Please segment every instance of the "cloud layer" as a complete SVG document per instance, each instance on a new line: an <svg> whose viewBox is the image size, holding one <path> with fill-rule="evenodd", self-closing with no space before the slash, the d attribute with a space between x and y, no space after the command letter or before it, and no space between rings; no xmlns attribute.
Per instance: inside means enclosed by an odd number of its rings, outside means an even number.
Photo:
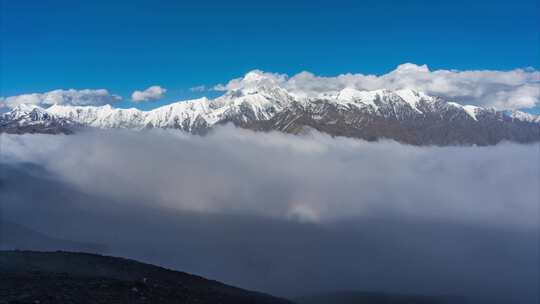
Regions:
<svg viewBox="0 0 540 304"><path fill-rule="evenodd" d="M351 216L389 216L421 218L525 227L538 227L539 170L538 145L524 145L504 144L489 148L471 147L447 147L443 148L403 146L394 142L371 143L353 139L335 138L316 133L308 137L299 137L277 133L256 133L227 126L206 137L191 136L175 131L156 130L148 133L136 133L117 131L95 132L71 136L5 135L2 153L4 157L41 164L90 193L98 193L123 200L147 200L160 205L182 210L213 213L228 212L257 215L311 222L328 222Z"/></svg>
<svg viewBox="0 0 540 304"><path fill-rule="evenodd" d="M156 85L149 87L143 91L139 91L137 90L132 93L131 97L134 102L153 101L163 98L167 90L164 88L160 86Z"/></svg>
<svg viewBox="0 0 540 304"><path fill-rule="evenodd" d="M258 133L224 126L204 137L188 135L173 130L125 131L120 130L94 131L72 135L2 135L0 151L0 197L2 218L8 221L60 239L102 245L105 254L128 257L216 279L242 287L291 297L324 291L353 290L467 296L471 301L458 299L455 303L537 303L538 299L539 163L538 157L540 145L501 144L489 147L412 147L389 141L376 143L344 138L333 138L317 133L300 137L276 133ZM4 224L0 230L0 248L18 248L25 243L32 249L63 249L58 244L33 231L17 234ZM11 235L18 235L15 243L8 243Z"/></svg>
<svg viewBox="0 0 540 304"><path fill-rule="evenodd" d="M538 105L540 98L540 72L532 69L518 69L507 71L481 70L468 70L464 71L452 70L431 70L425 65L418 65L410 63L404 63L389 73L378 76L362 74L344 74L333 77L318 76L308 72L302 72L291 77L284 74L269 73L256 70L249 73L243 78L233 79L226 84L215 85L214 89L219 91L234 90L249 88L261 82L271 85L277 85L295 94L302 96L314 96L318 94L338 91L344 88L355 88L359 90L396 89L410 88L445 98L451 101L485 107L494 107L500 109L512 109L529 108Z"/></svg>
<svg viewBox="0 0 540 304"><path fill-rule="evenodd" d="M80 90L70 89L66 90L60 89L55 90L43 93L33 93L7 97L0 99L0 102L8 107L14 107L20 104L28 104L37 105L43 107L47 107L54 104L64 105L87 106L85 105L98 106L108 104L112 104L121 100L122 99L119 95L110 94L108 90L104 89L86 89Z"/></svg>

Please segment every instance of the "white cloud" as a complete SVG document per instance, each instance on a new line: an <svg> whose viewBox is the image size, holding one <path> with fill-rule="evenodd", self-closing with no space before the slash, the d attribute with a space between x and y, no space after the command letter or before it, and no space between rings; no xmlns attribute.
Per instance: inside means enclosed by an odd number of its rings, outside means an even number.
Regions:
<svg viewBox="0 0 540 304"><path fill-rule="evenodd" d="M72 105L81 106L88 105L97 106L107 104L111 104L119 101L123 98L117 95L111 94L105 89L86 89L80 90L70 89L66 90L60 89L55 90L43 93L32 93L13 96L0 99L0 103L8 107L14 107L20 104L31 104L46 107L54 104L65 105Z"/></svg>
<svg viewBox="0 0 540 304"><path fill-rule="evenodd" d="M331 77L318 76L305 71L290 77L283 74L269 73L257 70L248 73L245 77L234 79L225 84L214 85L214 90L223 91L228 91L251 88L258 83L276 85L300 96L313 96L323 93L337 91L347 87L355 88L360 90L395 89L409 88L421 91L460 103L469 104L485 107L495 107L499 109L510 109L529 108L538 105L540 100L540 71L532 69L516 69L508 71L484 70L430 70L427 65L418 65L410 63L399 65L394 71L381 75L353 74L349 73Z"/></svg>
<svg viewBox="0 0 540 304"><path fill-rule="evenodd" d="M134 102L150 101L155 100L157 100L162 99L167 90L160 86L156 85L152 86L151 86L143 91L139 91L137 90L132 93L131 97Z"/></svg>
<svg viewBox="0 0 540 304"><path fill-rule="evenodd" d="M333 137L316 132L303 136L283 134L275 132L261 133L226 126L218 128L204 137L186 134L175 130L149 130L145 132L114 130L81 133L72 136L20 135L4 136L5 143L0 155L4 161L31 162L43 165L72 184L91 194L126 202L151 202L152 206L211 213L248 214L311 222L329 222L349 217L396 216L401 219L408 218L438 220L538 228L538 172L540 165L538 154L539 145L522 145L505 143L487 147L415 147L388 141L374 143L356 139Z"/></svg>
<svg viewBox="0 0 540 304"><path fill-rule="evenodd" d="M203 85L190 88L191 92L202 92L208 90L223 91L252 90L262 86L278 86L298 96L315 96L319 94L338 91L347 87L362 90L388 89L393 90L405 88L410 88L463 104L469 104L484 107L494 107L498 109L520 109L534 107L540 105L540 71L530 68L505 71L489 70L430 70L427 65L418 65L410 63L406 63L399 66L394 70L382 75L356 74L348 73L330 77L320 76L305 71L292 76L255 70L248 73L243 77L234 79L225 84L219 84L210 88ZM56 90L44 93L34 93L8 97L0 100L0 108L4 106L11 107L23 103L47 106L54 104L75 105L98 105L109 104L121 100L120 96L110 94L106 89L90 90L70 90ZM161 86L155 85L141 91L134 91L131 97L134 102L150 101L162 99L167 90Z"/></svg>
<svg viewBox="0 0 540 304"><path fill-rule="evenodd" d="M238 78L231 80L226 84L219 84L214 86L213 89L216 91L223 91L246 90L252 88L259 87L262 85L267 85L287 87L288 80L288 76L284 74L271 73L258 70L254 70L247 73L244 77Z"/></svg>
<svg viewBox="0 0 540 304"><path fill-rule="evenodd" d="M197 86L190 88L190 91L195 92L202 92L206 91L206 86L204 85L200 85L198 86Z"/></svg>
<svg viewBox="0 0 540 304"><path fill-rule="evenodd" d="M216 91L227 91L228 89L226 85L222 84L218 84L214 86L213 87L212 89Z"/></svg>

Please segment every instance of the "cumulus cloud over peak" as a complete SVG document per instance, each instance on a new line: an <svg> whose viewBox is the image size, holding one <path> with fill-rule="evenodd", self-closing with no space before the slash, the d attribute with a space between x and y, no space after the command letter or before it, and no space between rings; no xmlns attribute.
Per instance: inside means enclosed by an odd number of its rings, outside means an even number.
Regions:
<svg viewBox="0 0 540 304"><path fill-rule="evenodd" d="M430 71L427 65L425 64L421 65L417 65L413 63L403 63L405 64L398 65L398 67L393 71L397 73L416 72L428 72Z"/></svg>
<svg viewBox="0 0 540 304"><path fill-rule="evenodd" d="M167 90L164 88L158 85L153 85L142 91L137 90L132 93L131 97L134 102L152 101L162 99Z"/></svg>
<svg viewBox="0 0 540 304"><path fill-rule="evenodd" d="M265 85L278 86L287 87L288 77L286 74L282 74L266 72L259 70L252 70L243 76L243 77L230 80L227 84L219 84L214 86L214 90L219 91L249 90Z"/></svg>
<svg viewBox="0 0 540 304"><path fill-rule="evenodd" d="M60 89L55 90L43 93L31 93L7 97L0 100L2 103L8 107L14 107L21 104L28 104L46 107L54 104L63 105L68 105L83 106L88 105L97 106L114 103L119 101L122 99L119 95L110 94L108 90L104 89L82 89L84 90L68 89L66 90Z"/></svg>
<svg viewBox="0 0 540 304"><path fill-rule="evenodd" d="M413 89L461 103L508 110L534 107L540 102L540 72L534 69L516 69L507 71L485 70L430 70L427 65L418 65L411 63L405 63L400 65L394 70L382 75L354 74L349 73L330 77L318 76L312 73L305 71L289 77L284 74L271 73L255 70L248 73L243 77L231 80L226 85L220 84L213 88L220 91L249 90L255 86L266 85L278 86L300 96L317 96L318 94L339 91L345 88L354 88L359 90L398 89Z"/></svg>

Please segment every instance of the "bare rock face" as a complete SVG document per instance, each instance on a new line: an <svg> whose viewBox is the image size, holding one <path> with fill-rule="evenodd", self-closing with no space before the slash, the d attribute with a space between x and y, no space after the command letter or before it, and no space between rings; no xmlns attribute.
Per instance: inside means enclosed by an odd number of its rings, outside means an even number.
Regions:
<svg viewBox="0 0 540 304"><path fill-rule="evenodd" d="M282 304L290 303L288 301L260 293L248 291L196 276L126 259L82 253L15 251L0 251L0 303L118 303L232 303L239 304L245 303Z"/></svg>
<svg viewBox="0 0 540 304"><path fill-rule="evenodd" d="M256 130L262 130L266 131L277 130L288 133L301 134L308 128L332 135L356 138L372 141L383 139L390 139L409 144L418 145L436 145L440 146L457 145L493 145L503 141L512 141L522 143L536 142L540 140L540 124L526 121L515 120L503 112L488 110L479 111L474 119L460 109L441 104L435 109L426 109L421 113L409 111L394 112L389 115L377 115L361 109L346 109L321 101L317 101L307 106L297 105L277 114L269 121L256 121L246 127Z"/></svg>

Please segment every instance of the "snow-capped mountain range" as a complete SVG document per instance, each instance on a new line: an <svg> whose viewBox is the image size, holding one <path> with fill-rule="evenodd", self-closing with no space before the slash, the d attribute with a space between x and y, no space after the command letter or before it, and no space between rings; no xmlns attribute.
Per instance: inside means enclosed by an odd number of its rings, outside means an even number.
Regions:
<svg viewBox="0 0 540 304"><path fill-rule="evenodd" d="M196 134L204 134L217 125L231 123L237 126L259 131L275 130L295 134L314 129L334 135L361 138L369 140L388 138L411 144L433 144L438 145L461 144L492 144L505 140L521 142L531 142L540 140L540 117L519 111L507 112L456 103L410 89L363 91L350 88L318 94L314 96L290 92L256 72L249 72L244 78L244 82L250 85L228 90L224 95L212 100L205 98L177 102L149 111L115 108L109 105L101 106L77 106L55 105L46 108L30 105L19 105L0 117L0 132L17 133L70 133L81 127L106 128L125 128L139 130L149 128L173 128Z"/></svg>

